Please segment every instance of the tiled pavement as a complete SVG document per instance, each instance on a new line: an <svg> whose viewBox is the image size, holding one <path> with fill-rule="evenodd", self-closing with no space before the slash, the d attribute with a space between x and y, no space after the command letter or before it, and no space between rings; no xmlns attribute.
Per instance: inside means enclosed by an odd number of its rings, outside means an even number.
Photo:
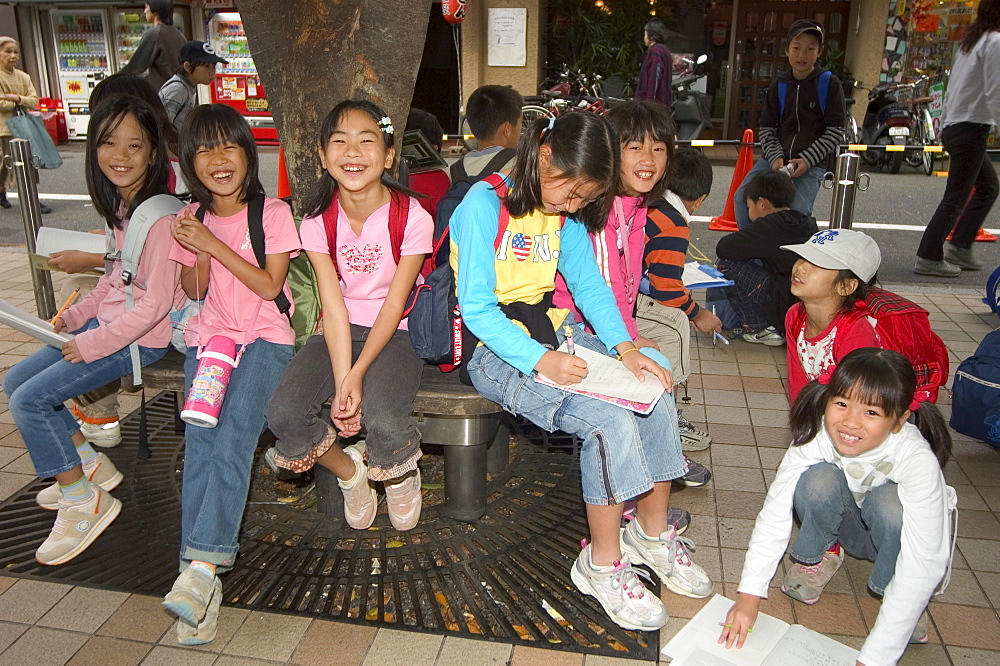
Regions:
<svg viewBox="0 0 1000 666"><path fill-rule="evenodd" d="M625 665L637 662L446 637L355 626L308 618L223 608L218 639L204 648L178 648L169 618L160 608L158 598L0 576L0 664L169 664L335 663L340 664L480 664ZM784 349L755 347L741 342L715 347L699 336L685 417L707 426L716 441L710 449L691 456L711 466L716 478L707 488L677 490L673 502L694 514L688 535L699 545L694 557L714 577L717 591L734 596L752 523L788 441L786 396L781 378L784 374ZM958 492L960 507L959 536L951 586L931 604L932 644L910 647L901 664L1000 664L1000 454L986 445L956 434L953 458L945 475ZM815 629L859 647L878 612L878 603L865 590L870 563L850 559L815 607L794 603L776 589L761 610ZM934 328L948 344L954 364L971 353L983 335L1000 323L976 297L931 293L907 295L930 311ZM32 467L4 402L0 396L0 501L32 480ZM0 253L0 296L30 310L34 309L21 254ZM0 327L0 369L7 369L39 345L11 329ZM666 642L704 603L665 593L672 619L660 636ZM947 416L950 407L946 395L940 403Z"/></svg>

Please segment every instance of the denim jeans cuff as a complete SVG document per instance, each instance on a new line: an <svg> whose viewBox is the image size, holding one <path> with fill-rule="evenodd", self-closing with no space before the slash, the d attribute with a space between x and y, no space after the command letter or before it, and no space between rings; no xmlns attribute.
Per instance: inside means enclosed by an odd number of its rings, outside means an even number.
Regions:
<svg viewBox="0 0 1000 666"><path fill-rule="evenodd" d="M584 503L597 506L607 506L613 504L619 504L639 496L652 489L653 485L652 482L645 482L632 488L617 492L614 497L610 498L603 496L590 496L584 495Z"/></svg>
<svg viewBox="0 0 1000 666"><path fill-rule="evenodd" d="M217 566L217 572L221 573L229 570L233 567L237 551L236 549L231 549L221 550L214 547L208 547L194 546L187 544L182 548L180 570L183 571L191 561L195 560L209 563Z"/></svg>
<svg viewBox="0 0 1000 666"><path fill-rule="evenodd" d="M36 475L40 478L47 478L54 477L55 475L70 471L77 467L82 467L82 462L78 457L76 461L70 461L63 465L52 470L40 470L36 469Z"/></svg>

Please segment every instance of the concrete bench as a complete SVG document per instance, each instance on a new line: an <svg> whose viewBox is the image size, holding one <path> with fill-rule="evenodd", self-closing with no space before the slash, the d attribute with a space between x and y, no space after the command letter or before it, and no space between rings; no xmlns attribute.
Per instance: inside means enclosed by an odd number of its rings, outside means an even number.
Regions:
<svg viewBox="0 0 1000 666"><path fill-rule="evenodd" d="M445 478L445 501L444 512L448 517L465 522L474 522L484 514L486 505L486 474L499 474L506 467L509 451L510 428L500 406L482 397L471 387L461 383L457 372L443 373L433 366L425 366L419 391L414 402L414 414L424 443L444 446ZM143 383L146 388L173 391L183 395L184 389L183 356L172 349L163 359L143 369ZM321 495L320 508L339 505L340 493L331 474L324 475L317 471L317 486ZM322 502L324 494L329 495L332 502Z"/></svg>

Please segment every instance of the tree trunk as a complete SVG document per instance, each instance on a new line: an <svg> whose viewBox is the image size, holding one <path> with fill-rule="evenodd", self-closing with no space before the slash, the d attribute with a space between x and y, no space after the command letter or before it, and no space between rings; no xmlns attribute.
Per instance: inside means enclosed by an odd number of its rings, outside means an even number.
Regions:
<svg viewBox="0 0 1000 666"><path fill-rule="evenodd" d="M423 50L431 0L408 0L404 2L367 0L240 0L239 7L253 59L261 78L283 147L296 209L317 178L319 167L317 152L319 128L323 118L336 104L345 99L368 99L382 106L393 120L398 154Z"/></svg>

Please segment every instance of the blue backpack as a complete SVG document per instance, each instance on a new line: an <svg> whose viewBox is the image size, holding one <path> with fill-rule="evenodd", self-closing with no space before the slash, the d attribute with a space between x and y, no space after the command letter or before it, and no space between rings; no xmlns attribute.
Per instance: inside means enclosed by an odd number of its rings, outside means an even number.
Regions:
<svg viewBox="0 0 1000 666"><path fill-rule="evenodd" d="M832 74L828 69L820 74L817 81L818 89L818 94L821 111L825 114L828 100L828 95L829 85ZM785 108L788 85L787 81L778 81L779 117L783 117Z"/></svg>
<svg viewBox="0 0 1000 666"><path fill-rule="evenodd" d="M949 425L956 431L986 442L994 447L1000 448L1000 329L988 333L978 347L975 354L961 362L955 374L953 386L952 414Z"/></svg>

